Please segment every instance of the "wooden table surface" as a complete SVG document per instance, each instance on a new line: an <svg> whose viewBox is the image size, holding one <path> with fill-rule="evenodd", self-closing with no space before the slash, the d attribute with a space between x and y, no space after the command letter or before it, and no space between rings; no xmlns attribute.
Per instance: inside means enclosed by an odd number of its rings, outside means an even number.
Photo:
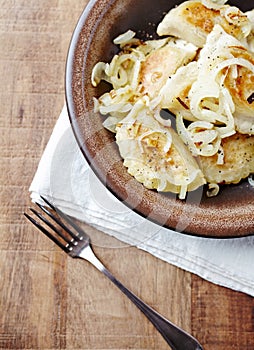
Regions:
<svg viewBox="0 0 254 350"><path fill-rule="evenodd" d="M110 282L86 262L69 258L27 222L23 215L30 204L28 189L41 156L64 102L64 80L65 60L69 42L76 22L88 0L0 0L0 20L1 132L1 175L0 286L0 349L111 349L159 350L168 349L166 343L145 318ZM107 266L132 290L162 314L197 337L206 350L254 350L254 300L250 296L214 285L196 276L161 261L135 248L114 249L96 247L96 252ZM93 229L88 228L91 233L101 235Z"/></svg>

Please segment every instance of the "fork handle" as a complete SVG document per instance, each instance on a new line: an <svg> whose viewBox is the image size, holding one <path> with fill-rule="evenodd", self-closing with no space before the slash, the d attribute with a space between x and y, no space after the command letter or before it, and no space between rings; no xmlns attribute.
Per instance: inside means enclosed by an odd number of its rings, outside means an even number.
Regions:
<svg viewBox="0 0 254 350"><path fill-rule="evenodd" d="M144 302L132 292L123 285L120 281L115 278L112 274L100 261L95 255L92 250L88 245L89 255L87 249L85 254L80 256L82 258L89 261L93 265L106 276L128 297L143 313L151 322L160 333L165 340L170 346L174 350L184 349L193 350L202 350L202 347L198 345L196 340L189 334L182 330L165 318L152 308Z"/></svg>

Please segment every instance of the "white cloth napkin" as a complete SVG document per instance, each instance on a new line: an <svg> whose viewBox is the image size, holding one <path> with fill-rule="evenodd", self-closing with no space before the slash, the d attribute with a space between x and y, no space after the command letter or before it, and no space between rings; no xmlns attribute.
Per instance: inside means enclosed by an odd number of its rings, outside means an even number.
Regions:
<svg viewBox="0 0 254 350"><path fill-rule="evenodd" d="M104 232L118 238L117 242L123 242L133 245L150 253L157 257L188 271L194 273L211 282L254 296L254 269L253 265L254 247L254 237L249 237L234 239L213 239L194 237L175 232L150 222L132 211L114 197L102 184L93 173L80 151L73 134L69 121L66 107L64 107L45 150L30 188L32 200L38 200L39 194L51 197L55 205L70 215L86 222Z"/></svg>

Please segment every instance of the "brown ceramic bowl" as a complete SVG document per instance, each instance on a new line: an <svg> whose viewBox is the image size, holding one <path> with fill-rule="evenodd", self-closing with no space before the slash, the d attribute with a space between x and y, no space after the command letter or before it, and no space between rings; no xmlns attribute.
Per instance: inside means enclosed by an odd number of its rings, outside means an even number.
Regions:
<svg viewBox="0 0 254 350"><path fill-rule="evenodd" d="M138 37L145 39L151 35L155 37L155 28L166 12L182 1L174 0L91 0L82 13L73 35L71 42L67 60L66 73L66 97L69 114L75 136L82 151L94 171L100 179L114 195L139 214L159 224L177 231L199 236L222 238L233 237L239 237L254 234L254 191L246 180L237 185L224 187L217 197L207 198L204 194L206 190L202 189L189 193L186 201L181 201L171 194L163 194L145 188L127 173L114 141L114 135L102 127L103 117L93 112L93 97L101 95L109 87L102 84L96 89L91 86L91 74L93 66L99 61L110 61L117 49L112 43L113 38L129 29L136 31ZM230 4L239 6L243 11L251 9L253 0L232 0Z"/></svg>

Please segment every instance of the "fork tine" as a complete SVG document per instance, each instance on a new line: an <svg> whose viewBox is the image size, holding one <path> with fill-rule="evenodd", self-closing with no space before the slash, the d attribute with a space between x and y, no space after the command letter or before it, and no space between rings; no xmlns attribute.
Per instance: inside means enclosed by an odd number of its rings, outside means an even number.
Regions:
<svg viewBox="0 0 254 350"><path fill-rule="evenodd" d="M88 240L90 240L90 239L86 233L77 225L71 220L69 216L62 212L61 210L57 208L49 201L47 199L41 195L40 196L45 202L47 204L56 212L77 231L80 235L84 237Z"/></svg>
<svg viewBox="0 0 254 350"><path fill-rule="evenodd" d="M69 253L69 249L62 243L44 227L37 221L32 217L26 213L24 213L25 217L31 222L43 233L57 245L63 250L67 253Z"/></svg>
<svg viewBox="0 0 254 350"><path fill-rule="evenodd" d="M68 239L60 230L49 221L41 214L34 209L32 208L29 209L34 213L32 214L34 214L40 219L47 225L57 234L69 245L75 245L75 241L76 242L72 237L72 239ZM57 223L59 223L56 220L54 221ZM54 220L54 217L53 218Z"/></svg>
<svg viewBox="0 0 254 350"><path fill-rule="evenodd" d="M73 233L60 219L55 216L48 210L42 205L40 203L36 202L36 205L40 207L41 211L42 210L49 216L60 226L67 232L69 233L71 237L75 240L82 240L82 237ZM58 213L59 210L55 208L55 212Z"/></svg>

